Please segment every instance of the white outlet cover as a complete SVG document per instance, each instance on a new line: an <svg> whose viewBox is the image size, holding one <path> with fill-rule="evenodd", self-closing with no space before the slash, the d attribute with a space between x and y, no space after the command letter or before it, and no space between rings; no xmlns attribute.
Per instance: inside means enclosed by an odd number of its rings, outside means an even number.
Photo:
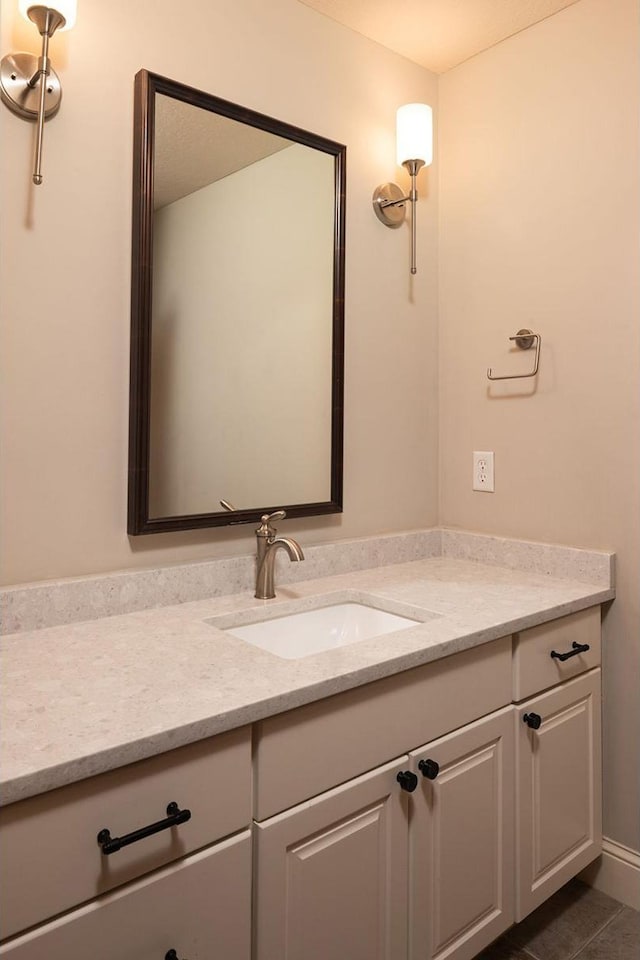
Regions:
<svg viewBox="0 0 640 960"><path fill-rule="evenodd" d="M495 492L494 471L494 451L473 451L473 490L483 492Z"/></svg>

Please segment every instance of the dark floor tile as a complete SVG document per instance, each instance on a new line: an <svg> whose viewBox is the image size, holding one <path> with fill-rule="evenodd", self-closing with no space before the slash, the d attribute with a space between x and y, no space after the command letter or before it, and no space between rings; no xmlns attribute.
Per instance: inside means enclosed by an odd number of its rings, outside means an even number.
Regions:
<svg viewBox="0 0 640 960"><path fill-rule="evenodd" d="M626 906L579 954L577 960L637 960L640 956L640 913Z"/></svg>
<svg viewBox="0 0 640 960"><path fill-rule="evenodd" d="M532 960L531 956L519 948L510 943L503 937L479 954L474 960Z"/></svg>
<svg viewBox="0 0 640 960"><path fill-rule="evenodd" d="M576 955L621 909L621 905L615 900L577 880L572 880L522 922L507 932L506 937L511 944L527 951L540 960L568 960Z"/></svg>

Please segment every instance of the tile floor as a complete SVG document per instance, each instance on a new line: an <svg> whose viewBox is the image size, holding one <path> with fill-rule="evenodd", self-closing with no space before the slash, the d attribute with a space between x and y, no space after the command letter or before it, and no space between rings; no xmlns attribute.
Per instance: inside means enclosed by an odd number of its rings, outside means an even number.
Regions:
<svg viewBox="0 0 640 960"><path fill-rule="evenodd" d="M502 937L479 955L475 960L640 960L640 913L587 886L578 880L573 880L522 922L513 927Z"/></svg>

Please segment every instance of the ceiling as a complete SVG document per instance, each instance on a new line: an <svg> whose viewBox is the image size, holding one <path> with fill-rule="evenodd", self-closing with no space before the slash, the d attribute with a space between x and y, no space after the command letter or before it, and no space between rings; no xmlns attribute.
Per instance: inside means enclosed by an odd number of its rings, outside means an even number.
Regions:
<svg viewBox="0 0 640 960"><path fill-rule="evenodd" d="M299 0L304 4L419 64L434 73L442 73L512 35L574 3L579 0ZM291 142L237 122L160 95L156 99L155 207L159 208L247 165L289 146Z"/></svg>
<svg viewBox="0 0 640 960"><path fill-rule="evenodd" d="M304 4L400 54L437 74L443 73L480 52L573 4L579 0L299 0Z"/></svg>

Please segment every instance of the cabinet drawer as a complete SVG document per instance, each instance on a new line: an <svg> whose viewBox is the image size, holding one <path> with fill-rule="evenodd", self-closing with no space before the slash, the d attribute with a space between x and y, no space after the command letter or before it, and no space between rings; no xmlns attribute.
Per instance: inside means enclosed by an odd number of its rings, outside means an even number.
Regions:
<svg viewBox="0 0 640 960"><path fill-rule="evenodd" d="M601 630L600 607L597 606L514 635L513 668L513 698L518 701L598 666L601 660ZM573 644L588 645L589 650L574 652ZM564 661L552 656L552 651L562 655L569 653L570 657Z"/></svg>
<svg viewBox="0 0 640 960"><path fill-rule="evenodd" d="M383 763L391 758L489 713L511 702L511 638L507 637L268 719L256 725L256 750L254 756L255 788L255 819L260 821Z"/></svg>
<svg viewBox="0 0 640 960"><path fill-rule="evenodd" d="M0 884L0 937L4 938L200 848L249 824L251 786L250 728L243 728L5 807L0 812L0 866L5 880ZM129 845L108 856L102 853L96 835L106 827L113 837L121 837L144 826L165 819L171 801L191 811L191 820Z"/></svg>
<svg viewBox="0 0 640 960"><path fill-rule="evenodd" d="M0 947L0 956L5 960L108 960L163 960L169 950L174 949L179 958L188 957L192 960L213 960L218 957L249 960L251 924L251 834L247 831L157 872L32 931Z"/></svg>

